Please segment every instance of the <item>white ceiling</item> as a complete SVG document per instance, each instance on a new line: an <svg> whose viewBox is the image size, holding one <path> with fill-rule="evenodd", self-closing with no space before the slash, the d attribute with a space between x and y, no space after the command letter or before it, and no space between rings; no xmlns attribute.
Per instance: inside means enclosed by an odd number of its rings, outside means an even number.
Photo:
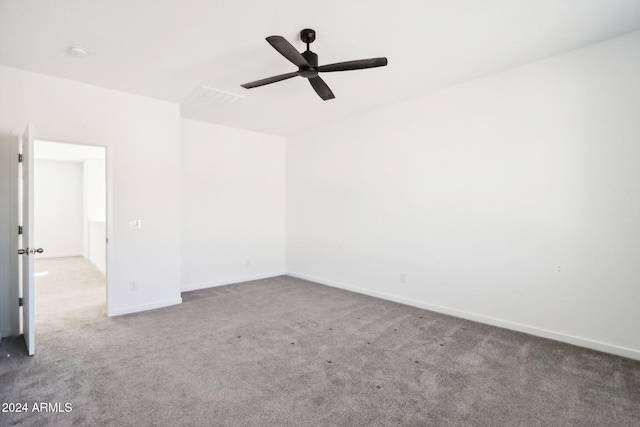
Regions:
<svg viewBox="0 0 640 427"><path fill-rule="evenodd" d="M287 136L397 102L640 29L640 0L399 0L325 0L316 2L239 0L233 1L195 0L0 0L0 64L179 103L183 117L283 136ZM367 70L322 74L337 99L323 102L304 79L299 77L246 91L240 84L297 70L265 41L265 36L281 35L302 51L299 31L306 27L317 30L317 38L310 48L319 55L320 64L383 56L389 59L389 66ZM200 84L247 97L226 110L187 104L185 100ZM67 54L70 45L82 46L91 54L82 60Z"/></svg>

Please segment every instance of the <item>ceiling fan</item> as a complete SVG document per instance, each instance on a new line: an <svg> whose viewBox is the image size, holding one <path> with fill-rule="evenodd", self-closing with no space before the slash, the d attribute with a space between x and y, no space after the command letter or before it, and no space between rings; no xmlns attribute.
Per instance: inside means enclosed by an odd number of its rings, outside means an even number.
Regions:
<svg viewBox="0 0 640 427"><path fill-rule="evenodd" d="M272 36L265 38L275 49L287 59L298 67L298 71L271 77L249 83L240 85L247 89L253 88L300 76L308 79L311 85L318 95L325 101L336 98L328 86L318 75L317 73L354 70L386 66L388 62L386 57L350 61L318 66L318 55L309 50L309 44L315 40L316 32L311 29L305 29L300 32L300 38L307 46L307 51L300 53L286 39L281 36Z"/></svg>

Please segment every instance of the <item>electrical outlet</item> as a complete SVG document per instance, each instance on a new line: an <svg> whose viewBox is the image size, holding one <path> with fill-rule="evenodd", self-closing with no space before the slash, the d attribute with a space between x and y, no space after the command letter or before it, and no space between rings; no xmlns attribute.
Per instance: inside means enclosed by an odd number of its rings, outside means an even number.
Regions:
<svg viewBox="0 0 640 427"><path fill-rule="evenodd" d="M400 273L400 282L402 283L406 283L406 277L405 273Z"/></svg>
<svg viewBox="0 0 640 427"><path fill-rule="evenodd" d="M246 259L246 266L250 266L251 265L251 261L250 259Z"/></svg>
<svg viewBox="0 0 640 427"><path fill-rule="evenodd" d="M137 289L137 283L135 281L131 281L133 282L130 282L130 290L132 291L136 291Z"/></svg>

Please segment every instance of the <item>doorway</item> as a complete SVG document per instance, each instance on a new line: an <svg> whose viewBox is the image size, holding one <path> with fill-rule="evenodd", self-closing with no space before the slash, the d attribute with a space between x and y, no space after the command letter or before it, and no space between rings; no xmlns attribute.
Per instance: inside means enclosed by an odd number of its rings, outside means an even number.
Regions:
<svg viewBox="0 0 640 427"><path fill-rule="evenodd" d="M36 302L35 320L40 332L57 332L56 322L87 309L106 316L107 287L106 236L106 147L35 140L34 145L34 227L39 246L45 249L42 254L36 254L34 270Z"/></svg>

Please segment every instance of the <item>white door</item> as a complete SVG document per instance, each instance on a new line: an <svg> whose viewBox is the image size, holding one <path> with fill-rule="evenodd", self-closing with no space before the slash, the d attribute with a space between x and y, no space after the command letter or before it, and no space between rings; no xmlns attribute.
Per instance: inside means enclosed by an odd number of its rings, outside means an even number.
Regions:
<svg viewBox="0 0 640 427"><path fill-rule="evenodd" d="M18 252L22 257L22 264L23 268L22 275L23 309L23 331L25 341L29 356L35 354L34 306L34 254L43 250L34 248L34 201L33 158L34 152L33 125L29 124L23 135L22 145L22 248Z"/></svg>

